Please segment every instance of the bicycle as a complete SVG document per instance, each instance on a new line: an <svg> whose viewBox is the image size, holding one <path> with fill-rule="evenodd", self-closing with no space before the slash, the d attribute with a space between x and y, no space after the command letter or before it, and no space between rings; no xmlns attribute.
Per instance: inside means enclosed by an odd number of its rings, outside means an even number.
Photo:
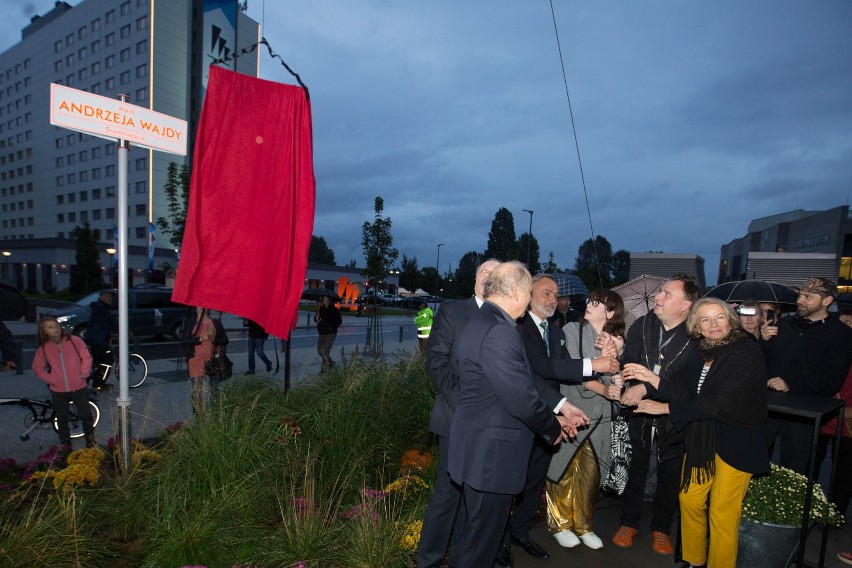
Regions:
<svg viewBox="0 0 852 568"><path fill-rule="evenodd" d="M143 384L148 375L148 368L147 363L141 355L132 352L128 357L128 384L131 389L137 388ZM117 350L111 349L106 352L107 356L111 356L112 365L101 363L100 366L104 368L101 383L99 383L105 386L114 368L117 379L119 377L118 360L119 354Z"/></svg>
<svg viewBox="0 0 852 568"><path fill-rule="evenodd" d="M23 418L26 429L20 436L21 441L27 441L31 432L38 427L48 428L50 424L58 434L59 428L54 407L49 396L45 401L38 401L27 398L12 398L0 399L0 405L21 406L31 411ZM84 436L83 422L78 416L73 401L70 406L69 419L70 438L79 438ZM89 403L93 419L93 426L96 427L99 421L100 413L98 406L90 398Z"/></svg>

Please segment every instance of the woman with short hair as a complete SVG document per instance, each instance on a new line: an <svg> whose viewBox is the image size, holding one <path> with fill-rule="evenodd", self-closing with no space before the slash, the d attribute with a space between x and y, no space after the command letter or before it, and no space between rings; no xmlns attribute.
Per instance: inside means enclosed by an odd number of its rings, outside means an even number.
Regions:
<svg viewBox="0 0 852 568"><path fill-rule="evenodd" d="M743 500L752 475L767 472L769 468L764 439L767 413L766 380L767 373L762 352L757 343L747 339L736 313L723 301L713 298L702 298L693 305L686 320L687 332L695 339L701 338L700 346L689 355L682 380L660 381L644 375L635 377L646 382L651 390L659 388L658 397L672 402L641 401L635 411L652 415L669 414L674 425L684 433L685 454L680 495L681 529L685 567L735 568L737 558L738 532Z"/></svg>

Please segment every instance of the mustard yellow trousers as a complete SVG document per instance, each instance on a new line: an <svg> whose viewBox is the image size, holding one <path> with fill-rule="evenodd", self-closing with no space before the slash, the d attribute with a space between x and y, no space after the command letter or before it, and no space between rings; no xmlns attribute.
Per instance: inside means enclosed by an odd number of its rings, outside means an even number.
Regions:
<svg viewBox="0 0 852 568"><path fill-rule="evenodd" d="M742 504L752 474L737 470L715 455L715 474L703 483L697 483L694 474L687 490L679 495L683 552L682 559L694 565L701 565L707 563L708 568L735 568L738 550L738 531L742 509ZM710 528L708 545L707 533L708 519Z"/></svg>

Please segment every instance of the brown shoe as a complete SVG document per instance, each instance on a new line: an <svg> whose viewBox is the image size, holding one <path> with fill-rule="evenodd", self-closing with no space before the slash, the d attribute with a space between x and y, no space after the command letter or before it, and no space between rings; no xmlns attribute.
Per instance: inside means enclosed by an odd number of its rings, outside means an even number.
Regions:
<svg viewBox="0 0 852 568"><path fill-rule="evenodd" d="M669 555L673 554L673 547L669 535L659 531L653 531L653 551L658 554L663 555Z"/></svg>
<svg viewBox="0 0 852 568"><path fill-rule="evenodd" d="M637 532L636 528L621 525L612 540L615 545L624 548L628 548L632 546L634 537Z"/></svg>

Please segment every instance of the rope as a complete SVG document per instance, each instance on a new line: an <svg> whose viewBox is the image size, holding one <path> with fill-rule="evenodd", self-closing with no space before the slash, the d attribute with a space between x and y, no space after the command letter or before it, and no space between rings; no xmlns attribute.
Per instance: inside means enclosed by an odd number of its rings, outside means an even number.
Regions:
<svg viewBox="0 0 852 568"><path fill-rule="evenodd" d="M592 240L592 244L599 280L599 287L603 288L600 262L596 245L596 236L593 226L587 190L585 181L584 172L573 113L568 86L563 56L560 43L556 18L552 0L550 0L550 4L555 34L561 67L565 91L568 103L569 113L571 120L573 134L575 143L575 147L579 165L582 184Z"/></svg>
<svg viewBox="0 0 852 568"><path fill-rule="evenodd" d="M306 99L310 100L309 91L307 87L296 72L291 69L281 56L273 51L270 44L265 37L258 42L220 59L213 59L210 65L216 65L226 63L233 60L234 61L241 56L253 53L259 45L264 45L268 50L270 56L274 59L279 59L283 67L295 78L298 83L305 91Z"/></svg>

